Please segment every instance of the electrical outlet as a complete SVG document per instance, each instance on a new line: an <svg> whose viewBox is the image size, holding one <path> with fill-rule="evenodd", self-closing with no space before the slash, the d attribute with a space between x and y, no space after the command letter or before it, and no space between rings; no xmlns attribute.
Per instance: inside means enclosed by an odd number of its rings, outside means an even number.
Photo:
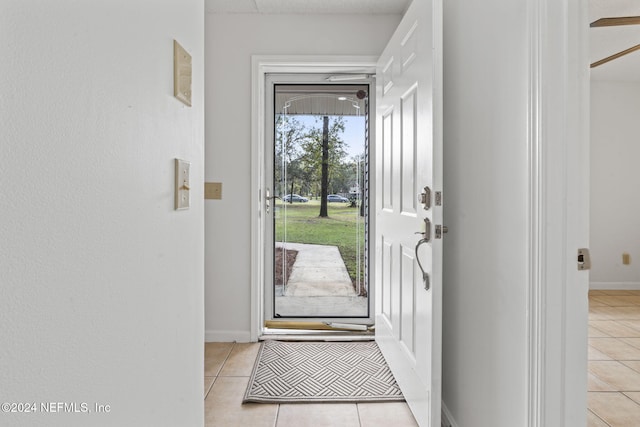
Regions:
<svg viewBox="0 0 640 427"><path fill-rule="evenodd" d="M175 209L177 210L188 209L190 205L190 163L180 159L175 159Z"/></svg>

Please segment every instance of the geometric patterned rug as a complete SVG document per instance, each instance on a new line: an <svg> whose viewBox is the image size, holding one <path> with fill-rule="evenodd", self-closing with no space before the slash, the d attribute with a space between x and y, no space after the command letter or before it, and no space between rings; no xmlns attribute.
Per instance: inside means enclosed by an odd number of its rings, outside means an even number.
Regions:
<svg viewBox="0 0 640 427"><path fill-rule="evenodd" d="M351 402L398 401L405 400L375 341L361 342L284 342L268 340L262 343L243 402L276 403L341 402Z"/></svg>

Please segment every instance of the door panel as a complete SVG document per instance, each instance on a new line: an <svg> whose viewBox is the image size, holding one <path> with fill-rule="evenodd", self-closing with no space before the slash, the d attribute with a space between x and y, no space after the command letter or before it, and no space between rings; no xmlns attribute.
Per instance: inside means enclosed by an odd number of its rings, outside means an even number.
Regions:
<svg viewBox="0 0 640 427"><path fill-rule="evenodd" d="M400 342L405 345L409 355L415 354L415 338L414 334L416 325L414 324L415 316L415 296L416 289L415 260L413 248L403 246L402 249L401 292L401 309L400 307L401 316L399 328L400 336Z"/></svg>
<svg viewBox="0 0 640 427"><path fill-rule="evenodd" d="M402 178L402 200L401 204L403 213L417 215L417 186L415 178L417 157L416 152L417 151L416 118L417 111L416 107L417 87L413 86L401 99L401 118L402 140L401 146L402 152L401 174Z"/></svg>
<svg viewBox="0 0 640 427"><path fill-rule="evenodd" d="M377 91L378 140L376 146L377 171L376 200L376 294L380 296L376 305L376 339L392 370L418 423L422 426L440 427L441 379L442 240L432 237L416 249L425 227L424 219L428 218L431 224L442 224L442 206L433 206L434 192L441 191L442 182L441 97L442 78L441 67L442 16L440 0L417 0L412 3L378 62ZM417 195L427 185L431 190L431 207L425 210ZM425 283L418 258L429 280Z"/></svg>
<svg viewBox="0 0 640 427"><path fill-rule="evenodd" d="M381 180L383 207L384 209L393 210L393 137L393 109L390 109L384 113L381 119L382 127L380 134L382 137L380 144L382 147L382 157Z"/></svg>
<svg viewBox="0 0 640 427"><path fill-rule="evenodd" d="M392 254L392 242L385 241L383 236L381 240L382 254L381 264L382 272L381 278L382 284L382 293L380 296L381 314L389 318L391 317L391 286L390 286L392 275L392 270L391 268L392 264L390 261Z"/></svg>

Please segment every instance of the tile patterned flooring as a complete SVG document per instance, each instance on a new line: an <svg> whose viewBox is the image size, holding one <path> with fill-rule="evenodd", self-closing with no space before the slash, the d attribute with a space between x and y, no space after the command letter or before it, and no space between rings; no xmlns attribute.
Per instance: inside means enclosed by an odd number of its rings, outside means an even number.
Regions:
<svg viewBox="0 0 640 427"><path fill-rule="evenodd" d="M205 343L205 368L204 387L206 427L264 426L273 427L315 427L380 427L392 425L396 427L417 426L405 402L342 404L242 404L242 400L257 354L259 343ZM588 402L588 427L627 427L640 426L640 291L589 291Z"/></svg>
<svg viewBox="0 0 640 427"><path fill-rule="evenodd" d="M249 380L259 347L258 343L205 343L205 375L204 379L205 427L233 427L237 426L266 427L385 427L389 426L400 427L413 427L418 426L405 402L317 404L261 404L257 403L241 404Z"/></svg>
<svg viewBox="0 0 640 427"><path fill-rule="evenodd" d="M588 427L627 427L640 426L640 291L602 290L589 292L588 406Z"/></svg>

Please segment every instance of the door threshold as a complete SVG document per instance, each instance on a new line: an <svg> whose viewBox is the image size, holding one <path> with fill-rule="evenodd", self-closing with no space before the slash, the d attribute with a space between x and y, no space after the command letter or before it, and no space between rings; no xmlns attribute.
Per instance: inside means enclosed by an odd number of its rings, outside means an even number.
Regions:
<svg viewBox="0 0 640 427"><path fill-rule="evenodd" d="M331 323L323 322L267 321L258 340L265 340L270 339L296 341L367 341L375 339L375 326L358 325L339 324L342 328L333 327ZM349 326L358 326L357 330L349 328ZM360 326L364 326L367 329L359 330Z"/></svg>
<svg viewBox="0 0 640 427"><path fill-rule="evenodd" d="M304 330L278 329L273 329L265 328L262 333L258 338L259 341L273 340L286 341L371 341L375 340L375 334L371 332L333 331Z"/></svg>

